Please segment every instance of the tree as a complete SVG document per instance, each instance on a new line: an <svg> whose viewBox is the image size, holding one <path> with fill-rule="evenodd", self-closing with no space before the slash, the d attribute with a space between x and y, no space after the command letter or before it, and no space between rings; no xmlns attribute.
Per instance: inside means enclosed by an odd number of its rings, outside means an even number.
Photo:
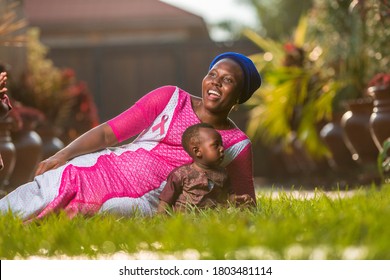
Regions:
<svg viewBox="0 0 390 280"><path fill-rule="evenodd" d="M244 0L255 8L259 18L260 22L259 30L257 30L261 35L274 40L281 39L285 39L290 37L298 23L300 18L312 7L312 0Z"/></svg>

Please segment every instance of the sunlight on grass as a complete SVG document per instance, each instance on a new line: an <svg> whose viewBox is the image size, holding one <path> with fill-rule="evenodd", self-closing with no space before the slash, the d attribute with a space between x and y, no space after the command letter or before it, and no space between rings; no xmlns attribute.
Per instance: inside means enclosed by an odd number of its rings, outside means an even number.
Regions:
<svg viewBox="0 0 390 280"><path fill-rule="evenodd" d="M62 214L50 216L41 221L25 224L11 215L0 216L0 259L20 259L43 258L70 259L296 259L390 259L390 226L388 222L390 215L390 184L379 188L365 188L349 193L338 192L326 193L319 191L301 193L294 191L258 191L257 206L254 210L227 208L167 216L144 217L138 216L123 218L112 216L77 217L71 220Z"/></svg>

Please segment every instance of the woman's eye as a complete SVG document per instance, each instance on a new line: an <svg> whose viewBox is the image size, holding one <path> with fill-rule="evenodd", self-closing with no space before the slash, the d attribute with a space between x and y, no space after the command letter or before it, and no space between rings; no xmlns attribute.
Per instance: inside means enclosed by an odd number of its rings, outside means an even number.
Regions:
<svg viewBox="0 0 390 280"><path fill-rule="evenodd" d="M234 81L230 78L226 78L223 80L227 83L231 83Z"/></svg>

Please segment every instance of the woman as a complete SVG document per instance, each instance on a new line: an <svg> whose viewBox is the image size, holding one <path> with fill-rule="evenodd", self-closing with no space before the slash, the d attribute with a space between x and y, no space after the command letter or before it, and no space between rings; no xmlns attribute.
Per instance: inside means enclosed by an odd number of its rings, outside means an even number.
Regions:
<svg viewBox="0 0 390 280"><path fill-rule="evenodd" d="M0 212L11 211L25 220L34 217L40 218L52 212L64 209L71 217L79 213L91 215L96 213L107 212L128 215L136 211L146 215L152 215L157 209L159 194L165 185L168 174L176 167L192 161L181 145L181 135L186 128L193 124L203 122L213 125L222 135L225 151L225 158L223 164L230 173L233 190L236 194L248 194L255 200L253 181L251 145L248 137L227 117L235 104L246 102L261 85L261 78L252 61L244 55L230 52L219 55L212 61L209 70L202 83L202 98L196 97L174 86L165 86L152 91L139 100L135 105L116 117L85 133L56 154L40 163L34 181L19 187L0 201ZM114 148L107 148L138 134L132 143Z"/></svg>

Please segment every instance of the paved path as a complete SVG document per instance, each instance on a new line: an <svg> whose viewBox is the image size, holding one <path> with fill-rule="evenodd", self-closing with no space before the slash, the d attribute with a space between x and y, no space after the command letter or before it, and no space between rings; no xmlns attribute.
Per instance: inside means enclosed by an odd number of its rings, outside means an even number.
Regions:
<svg viewBox="0 0 390 280"><path fill-rule="evenodd" d="M348 197L352 196L361 190L357 189L347 190L326 190L326 191L319 189L316 190L312 189L306 189L299 187L288 186L280 184L271 185L260 178L255 178L255 188L256 194L261 194L270 195L274 198L278 198L281 193L286 194L295 198L304 199L312 199L317 195L325 194L331 198L341 198Z"/></svg>

